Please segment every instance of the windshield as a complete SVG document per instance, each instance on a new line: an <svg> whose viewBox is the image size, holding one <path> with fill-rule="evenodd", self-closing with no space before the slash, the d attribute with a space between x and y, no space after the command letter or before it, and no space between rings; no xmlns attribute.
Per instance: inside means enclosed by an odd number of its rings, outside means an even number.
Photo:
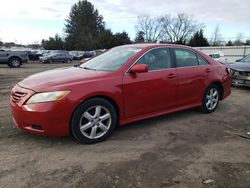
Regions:
<svg viewBox="0 0 250 188"><path fill-rule="evenodd" d="M250 55L247 56L241 60L241 62L248 63L250 63Z"/></svg>
<svg viewBox="0 0 250 188"><path fill-rule="evenodd" d="M133 56L141 50L140 48L126 47L118 47L110 50L88 61L80 66L82 68L95 70L108 71L113 71L117 70L122 66L128 62Z"/></svg>

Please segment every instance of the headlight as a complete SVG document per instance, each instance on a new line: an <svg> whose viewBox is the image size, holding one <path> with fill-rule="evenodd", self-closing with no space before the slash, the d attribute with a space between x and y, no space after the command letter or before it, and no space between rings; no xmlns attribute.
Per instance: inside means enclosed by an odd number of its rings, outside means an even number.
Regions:
<svg viewBox="0 0 250 188"><path fill-rule="evenodd" d="M229 68L226 69L229 74L232 74L232 70Z"/></svg>
<svg viewBox="0 0 250 188"><path fill-rule="evenodd" d="M71 91L56 91L54 92L49 92L39 93L32 96L26 103L26 104L30 104L39 103L48 102L59 101L66 97L70 92Z"/></svg>

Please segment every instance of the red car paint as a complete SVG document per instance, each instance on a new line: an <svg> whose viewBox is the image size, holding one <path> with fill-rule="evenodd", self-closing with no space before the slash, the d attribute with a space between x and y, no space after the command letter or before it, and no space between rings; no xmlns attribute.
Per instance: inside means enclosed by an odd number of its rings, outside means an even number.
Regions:
<svg viewBox="0 0 250 188"><path fill-rule="evenodd" d="M119 124L124 125L128 123L169 113L194 107L201 106L203 96L205 91L211 84L215 83L219 85L223 88L223 99L230 95L231 91L231 78L226 70L227 66L214 61L213 59L197 50L184 46L165 44L136 44L124 46L127 47L138 47L142 49L124 65L116 71L112 72L86 70L75 67L69 67L58 69L36 74L29 77L20 82L13 88L10 101L14 123L18 128L35 134L53 136L67 136L70 132L71 117L75 110L80 104L89 99L95 97L102 97L110 101L119 111ZM127 72L135 62L144 54L152 49L163 47L188 49L198 54L208 61L210 65L180 68L175 67L170 69L150 72L139 74L131 74ZM36 93L52 91L70 90L72 92L61 101L32 104L26 104L27 100ZM31 126L38 125L42 127L42 130L35 129Z"/></svg>

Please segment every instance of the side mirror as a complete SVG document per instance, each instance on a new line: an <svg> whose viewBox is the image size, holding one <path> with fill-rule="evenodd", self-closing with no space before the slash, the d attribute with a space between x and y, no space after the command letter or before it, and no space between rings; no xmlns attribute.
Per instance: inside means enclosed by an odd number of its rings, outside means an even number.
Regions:
<svg viewBox="0 0 250 188"><path fill-rule="evenodd" d="M239 59L237 60L235 61L238 62L239 62L243 59Z"/></svg>
<svg viewBox="0 0 250 188"><path fill-rule="evenodd" d="M144 73L148 72L148 66L145 64L138 64L134 66L130 69L130 73L133 74L140 73Z"/></svg>

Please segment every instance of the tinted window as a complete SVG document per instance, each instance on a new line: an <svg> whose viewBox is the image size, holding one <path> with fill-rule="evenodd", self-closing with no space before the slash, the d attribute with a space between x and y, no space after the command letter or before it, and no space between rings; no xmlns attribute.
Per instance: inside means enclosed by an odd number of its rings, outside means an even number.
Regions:
<svg viewBox="0 0 250 188"><path fill-rule="evenodd" d="M182 67L197 66L198 64L197 58L195 53L192 52L187 50L179 49L175 49L174 52L175 52L176 60L177 67Z"/></svg>
<svg viewBox="0 0 250 188"><path fill-rule="evenodd" d="M159 48L161 49L156 49L152 50L146 54L142 57L140 59L137 63L138 64L144 64L148 65L149 72L150 71L155 70L159 70L171 68L172 66L171 59L170 50L166 48Z"/></svg>
<svg viewBox="0 0 250 188"><path fill-rule="evenodd" d="M198 55L197 56L197 57L199 65L208 65L208 62Z"/></svg>

